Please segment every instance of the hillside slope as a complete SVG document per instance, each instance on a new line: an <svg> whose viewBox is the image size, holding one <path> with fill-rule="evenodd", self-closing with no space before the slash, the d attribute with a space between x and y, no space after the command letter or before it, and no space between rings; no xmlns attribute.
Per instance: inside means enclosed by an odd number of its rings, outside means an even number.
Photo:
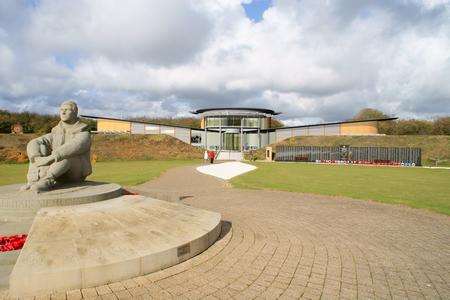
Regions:
<svg viewBox="0 0 450 300"><path fill-rule="evenodd" d="M423 165L434 165L434 161L431 159L437 156L447 160L443 165L449 165L450 161L450 136L444 135L425 135L421 136L405 135L402 136L390 135L384 136L307 136L290 138L270 146L276 147L278 145L293 145L316 146L337 146L341 145L360 146L391 147L417 147L422 149L422 161ZM256 154L256 159L264 159L264 150L259 149Z"/></svg>
<svg viewBox="0 0 450 300"><path fill-rule="evenodd" d="M94 136L91 151L93 159L99 161L105 161L117 159L126 160L155 160L178 159L201 159L203 156L203 150L185 143L168 135L106 135L100 134Z"/></svg>
<svg viewBox="0 0 450 300"><path fill-rule="evenodd" d="M202 150L187 144L167 135L105 135L99 134L92 136L91 158L95 161L126 160L157 160L180 159L199 159L203 157ZM28 158L26 154L26 143L37 136L33 134L14 135L8 134L0 134L0 162L27 162Z"/></svg>

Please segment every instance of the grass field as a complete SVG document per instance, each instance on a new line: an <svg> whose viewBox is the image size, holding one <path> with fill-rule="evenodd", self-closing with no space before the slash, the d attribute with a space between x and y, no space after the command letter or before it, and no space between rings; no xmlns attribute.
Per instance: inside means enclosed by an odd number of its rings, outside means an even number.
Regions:
<svg viewBox="0 0 450 300"><path fill-rule="evenodd" d="M148 160L150 161L124 161L98 162L94 164L93 169L94 167L93 175L88 177L88 180L102 181L109 182L114 182L126 186L136 185L157 177L166 170L173 167L194 164L199 162L199 160L177 160L155 161ZM22 183L26 181L26 176L28 164L0 164L0 185L4 185L18 183Z"/></svg>
<svg viewBox="0 0 450 300"><path fill-rule="evenodd" d="M320 165L301 163L254 163L259 169L235 178L231 181L233 186L242 188L284 190L286 191L318 194L344 196L359 199L373 200L387 203L404 204L413 207L430 209L450 216L450 170L440 169L402 168L351 166L327 165ZM94 175L87 178L90 180L115 182L125 186L129 186L139 184L155 178L168 169L174 167L199 163L199 160L177 160L151 161L122 161L98 162L94 164ZM24 183L28 164L0 164L0 185Z"/></svg>
<svg viewBox="0 0 450 300"><path fill-rule="evenodd" d="M282 190L286 191L351 197L357 199L364 199L396 204L403 204L417 208L424 208L450 215L450 170L440 169L406 168L374 167L334 165L319 165L303 163L254 163L259 169L232 179L233 186L241 188Z"/></svg>

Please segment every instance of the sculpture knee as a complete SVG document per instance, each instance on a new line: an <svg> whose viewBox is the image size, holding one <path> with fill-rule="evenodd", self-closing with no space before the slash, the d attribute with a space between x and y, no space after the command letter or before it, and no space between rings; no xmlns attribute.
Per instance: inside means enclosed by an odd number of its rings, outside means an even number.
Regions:
<svg viewBox="0 0 450 300"><path fill-rule="evenodd" d="M52 177L55 179L63 175L70 170L71 166L71 164L69 160L67 159L65 159L51 164L47 172L47 175Z"/></svg>
<svg viewBox="0 0 450 300"><path fill-rule="evenodd" d="M30 141L27 145L27 154L31 162L34 162L34 158L37 157L43 157L47 156L51 154L49 149L46 144L42 143L39 140L35 139Z"/></svg>

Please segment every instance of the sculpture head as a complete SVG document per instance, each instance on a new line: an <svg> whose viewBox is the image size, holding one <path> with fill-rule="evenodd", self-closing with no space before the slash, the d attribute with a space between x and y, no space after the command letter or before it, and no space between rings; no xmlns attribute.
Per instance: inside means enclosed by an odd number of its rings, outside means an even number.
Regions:
<svg viewBox="0 0 450 300"><path fill-rule="evenodd" d="M75 123L78 119L78 109L77 104L73 101L69 100L62 103L59 110L60 117L61 121L67 123L71 124Z"/></svg>

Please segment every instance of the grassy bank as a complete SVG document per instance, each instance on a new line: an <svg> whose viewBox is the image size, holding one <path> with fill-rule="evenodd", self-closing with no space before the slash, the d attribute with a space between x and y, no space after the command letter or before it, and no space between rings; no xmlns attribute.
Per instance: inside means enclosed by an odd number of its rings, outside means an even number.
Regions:
<svg viewBox="0 0 450 300"><path fill-rule="evenodd" d="M180 160L201 159L203 156L203 152L200 148L189 145L173 137L166 135L141 135L119 134L94 134L92 137L91 158L95 161L132 160L142 161L143 160ZM0 134L0 162L17 163L22 163L28 161L26 150L27 143L37 135L32 134L14 135L8 134Z"/></svg>
<svg viewBox="0 0 450 300"><path fill-rule="evenodd" d="M102 181L107 182L114 182L126 186L136 185L155 178L170 168L180 166L195 164L200 161L192 160L166 160L162 161L124 161L98 162L93 165L93 175L89 176L88 180ZM26 164L0 164L0 185L4 185L18 183L24 183L26 180L26 176L28 165Z"/></svg>
<svg viewBox="0 0 450 300"><path fill-rule="evenodd" d="M403 204L417 208L424 208L450 215L450 170L440 169L406 168L372 167L333 165L320 165L304 163L255 163L258 169L254 171L235 178L232 182L233 186L241 188L264 189L282 190L286 191L329 195L344 196L359 199L373 200L393 204Z"/></svg>

